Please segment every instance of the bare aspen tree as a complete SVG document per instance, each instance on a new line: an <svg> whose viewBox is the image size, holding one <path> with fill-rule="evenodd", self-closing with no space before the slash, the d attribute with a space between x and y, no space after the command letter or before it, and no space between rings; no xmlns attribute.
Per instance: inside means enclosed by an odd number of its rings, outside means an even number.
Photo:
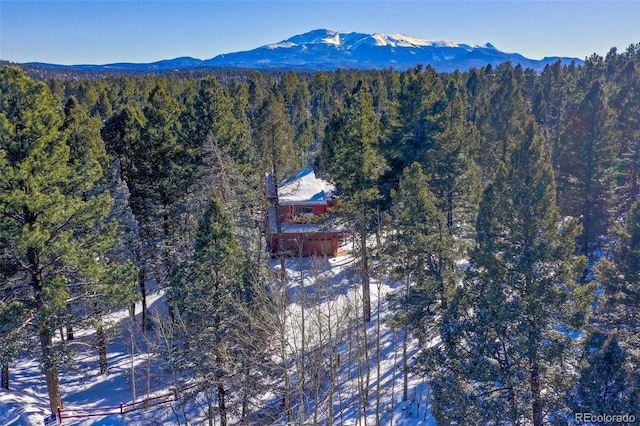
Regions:
<svg viewBox="0 0 640 426"><path fill-rule="evenodd" d="M376 400L375 413L376 425L380 425L381 382L381 367L380 363L381 351L381 291L382 281L378 279L377 286L377 302L376 309L377 307L376 320Z"/></svg>
<svg viewBox="0 0 640 426"><path fill-rule="evenodd" d="M129 311L130 315L129 316L128 328L129 338L130 366L130 377L132 389L132 401L137 402L136 385L135 358L137 347L135 337L135 332L134 328L136 323L135 320L135 308L136 304L133 303Z"/></svg>
<svg viewBox="0 0 640 426"><path fill-rule="evenodd" d="M305 391L306 383L306 353L307 349L306 334L306 306L307 302L306 298L305 279L305 268L302 260L303 250L303 239L298 239L298 257L299 281L299 307L300 305L299 328L300 335L299 342L300 347L298 353L295 358L297 363L297 372L299 407L298 414L300 426L305 425L305 413L306 395ZM294 330L294 335L296 334Z"/></svg>

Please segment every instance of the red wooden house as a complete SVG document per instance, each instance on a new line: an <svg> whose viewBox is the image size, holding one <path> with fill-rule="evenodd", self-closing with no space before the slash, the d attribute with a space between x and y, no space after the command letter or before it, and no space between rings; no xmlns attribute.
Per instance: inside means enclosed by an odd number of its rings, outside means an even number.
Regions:
<svg viewBox="0 0 640 426"><path fill-rule="evenodd" d="M280 208L282 250L291 256L308 256L312 255L331 256L337 256L346 252L346 244L349 233L346 228L340 225L336 218L331 216L331 209L337 205L332 198L335 187L331 184L317 177L312 169L302 169L291 177L277 184L277 191ZM271 202L268 212L266 230L271 253L280 253L276 219L275 195L276 187L270 174L266 176L267 195Z"/></svg>

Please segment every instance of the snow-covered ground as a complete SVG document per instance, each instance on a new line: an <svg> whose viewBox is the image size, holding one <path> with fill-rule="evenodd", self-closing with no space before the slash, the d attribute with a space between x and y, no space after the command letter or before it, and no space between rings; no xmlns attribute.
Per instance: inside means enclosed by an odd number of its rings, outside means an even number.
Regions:
<svg viewBox="0 0 640 426"><path fill-rule="evenodd" d="M352 340L363 337L361 327L347 327L347 321L353 322L362 312L362 291L354 272L354 260L349 256L318 260L306 258L287 259L287 272L290 282L288 295L287 326L288 349L291 353L300 349L303 313L307 348L324 344L319 331L331 327L342 328L342 333L353 333L341 341L337 351L341 363L337 375L333 411L336 425L375 425L377 400L379 423L385 425L436 425L428 413L429 391L423 378L410 374L408 384L408 401L402 401L403 374L402 369L402 334L387 327L387 294L402 290L399 285L373 279L371 283L372 320L367 325L369 380L367 409L363 411L357 402L359 385L358 362ZM109 347L109 375L99 375L97 357L92 335L78 330L74 342L78 355L75 366L60 370L61 390L65 405L63 416L91 414L110 414L91 417L63 418L64 425L128 425L177 424L172 420L170 378L163 375L158 365L145 353L146 343L141 339L130 339L131 325L127 311L112 316L113 330L123 330L112 337ZM19 359L11 368L11 391L0 390L0 425L43 425L45 416L50 415L45 378L35 360ZM160 395L168 403L139 409L124 415L119 414L121 404L128 410L127 404ZM166 316L161 290L147 298L151 310ZM418 352L417 341L408 339L409 358ZM380 336L380 361L377 369L376 346L378 332ZM132 384L132 364L135 377L135 396ZM273 261L274 270L279 268L279 262ZM318 423L327 424L320 415ZM139 319L141 309L139 305L136 310ZM306 413L315 408L310 403ZM303 312L301 299L306 301ZM133 343L135 356L131 356Z"/></svg>

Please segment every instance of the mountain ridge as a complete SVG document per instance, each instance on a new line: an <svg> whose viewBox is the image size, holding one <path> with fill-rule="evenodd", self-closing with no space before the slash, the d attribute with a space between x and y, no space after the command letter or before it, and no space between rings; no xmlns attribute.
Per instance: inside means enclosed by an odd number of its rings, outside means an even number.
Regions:
<svg viewBox="0 0 640 426"><path fill-rule="evenodd" d="M557 61L583 63L579 58L559 57L546 57L539 60L527 58L519 53L503 52L490 43L474 46L456 43L448 40L427 40L402 34L363 33L339 31L327 29L316 29L278 42L265 45L250 50L221 54L209 59L203 60L187 56L147 63L120 62L101 65L60 65L37 62L31 62L24 65L51 68L88 71L159 71L186 70L204 67L258 69L264 70L291 69L314 71L326 71L341 68L368 69L379 69L390 68L404 70L420 64L433 66L438 72L462 71L509 61L517 65L540 71L547 65Z"/></svg>

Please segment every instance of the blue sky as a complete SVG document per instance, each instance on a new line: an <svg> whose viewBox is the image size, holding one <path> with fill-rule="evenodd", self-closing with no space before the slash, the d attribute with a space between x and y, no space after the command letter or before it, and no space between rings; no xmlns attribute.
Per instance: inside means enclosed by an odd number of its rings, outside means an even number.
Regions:
<svg viewBox="0 0 640 426"><path fill-rule="evenodd" d="M431 40L446 40L474 45L489 42L501 50L520 53L528 57L538 59L544 56L565 56L583 58L594 53L604 56L612 46L623 52L631 43L640 43L640 1L517 0L505 1L474 0L470 1L441 0L437 1L380 1L360 0L290 1L149 0L75 0L69 1L47 0L0 0L0 59L21 62L37 61L62 64L101 64L115 62L147 62L184 56L207 59L219 54L249 49L283 40L297 34L320 28L371 33L400 33Z"/></svg>

